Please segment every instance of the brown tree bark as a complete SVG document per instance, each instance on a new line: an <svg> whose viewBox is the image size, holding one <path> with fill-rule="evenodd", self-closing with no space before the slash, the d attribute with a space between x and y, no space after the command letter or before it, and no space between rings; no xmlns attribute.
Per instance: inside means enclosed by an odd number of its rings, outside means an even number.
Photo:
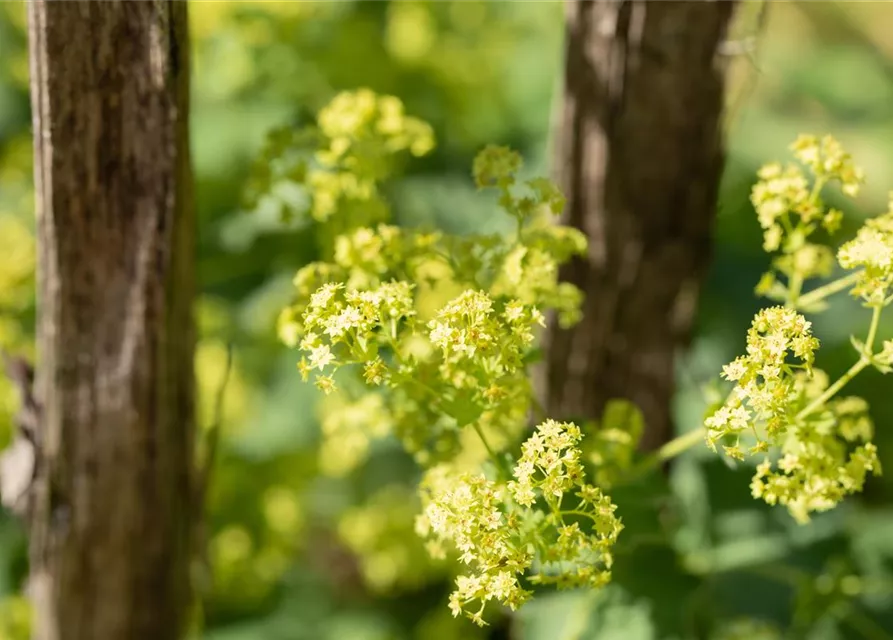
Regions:
<svg viewBox="0 0 893 640"><path fill-rule="evenodd" d="M547 353L543 384L543 402L548 415L568 419L599 418L607 399L626 398L639 405L647 425L642 447L655 448L672 436L671 404L674 390L674 354L689 340L700 287L709 259L717 192L724 158L721 124L724 96L724 66L720 50L733 12L734 2L685 2L630 0L585 0L566 3L566 62L556 171L568 200L563 222L581 228L591 240L588 255L564 267L562 278L579 286L586 295L583 322L568 330L553 327L546 339Z"/></svg>
<svg viewBox="0 0 893 640"><path fill-rule="evenodd" d="M36 638L43 640L173 640L181 635L189 602L188 555L193 424L193 232L188 151L188 53L186 3L166 0L143 2L77 0L64 2L32 0L29 7L38 241L38 361L35 392L41 408L38 465L30 510L30 590L35 608Z"/></svg>

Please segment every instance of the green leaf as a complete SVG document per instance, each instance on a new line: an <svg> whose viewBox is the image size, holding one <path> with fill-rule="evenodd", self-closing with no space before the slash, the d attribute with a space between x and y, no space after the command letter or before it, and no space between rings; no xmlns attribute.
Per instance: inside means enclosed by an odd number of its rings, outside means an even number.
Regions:
<svg viewBox="0 0 893 640"><path fill-rule="evenodd" d="M649 640L659 637L650 616L650 607L646 601L634 601L620 588L610 586L600 591L574 591L539 595L536 599L521 609L518 615L519 636L525 640L611 640L617 638L628 640Z"/></svg>
<svg viewBox="0 0 893 640"><path fill-rule="evenodd" d="M443 410L457 421L459 427L463 427L473 423L483 414L484 407L474 400L474 396L472 392L466 390L464 391L457 391L453 397L444 400L441 405Z"/></svg>

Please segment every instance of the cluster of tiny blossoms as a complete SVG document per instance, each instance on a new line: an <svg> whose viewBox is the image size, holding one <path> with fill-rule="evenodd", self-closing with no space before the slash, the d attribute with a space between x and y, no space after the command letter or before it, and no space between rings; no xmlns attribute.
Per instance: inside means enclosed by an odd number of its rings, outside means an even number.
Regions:
<svg viewBox="0 0 893 640"><path fill-rule="evenodd" d="M442 490L432 496L423 513L417 520L417 532L424 536L432 536L435 543L428 548L438 555L443 555L443 544L449 540L460 553L460 561L475 567L474 573L460 575L456 581L456 589L450 597L450 607L454 615L465 613L480 625L485 624L482 615L488 601L495 599L515 610L530 597L531 593L520 586L519 578L531 565L533 557L516 523L517 518L507 513L505 486L488 479L483 473L465 473L449 477ZM478 609L469 608L475 601L480 605Z"/></svg>
<svg viewBox="0 0 893 640"><path fill-rule="evenodd" d="M796 311L782 307L770 307L760 311L754 319L747 335L746 355L737 358L723 368L723 378L737 383L728 403L706 420L708 444L715 449L719 440L730 440L734 443L724 446L725 454L742 460L744 455L740 445L742 435L754 435L757 441L750 453L767 452L770 440L785 432L791 421L790 408L796 394L795 371L798 367L810 372L819 343L811 332L811 323ZM758 420L765 429L765 437L753 427ZM799 362L791 363L787 362L790 353Z"/></svg>
<svg viewBox="0 0 893 640"><path fill-rule="evenodd" d="M584 480L577 426L546 421L524 445L522 455L514 466L508 453L526 428L533 395L527 368L536 358L536 331L545 325L544 312L555 312L562 326L577 322L582 295L574 285L558 282L559 266L587 249L582 232L553 223L565 200L553 183L545 179L518 180L521 156L505 147L487 146L474 161L473 175L477 188L497 190L499 207L515 222L514 233L461 236L392 227L376 184L390 172L392 154L405 149L418 156L428 150L429 130L404 115L398 101L364 91L340 96L320 114L317 134L323 145L303 180L312 194L312 216L319 224L323 260L306 266L295 277L297 300L280 314L278 330L284 342L303 351L298 369L328 395L336 390L348 398L324 417L323 469L341 475L354 469L367 454L370 438L392 433L427 471L422 488L424 510L416 526L434 556L443 556L448 542L472 570L459 576L449 605L454 615L464 613L482 625L485 604L494 600L515 609L532 595L521 583L600 587L610 579L611 549L622 527L609 498ZM369 580L382 584L397 578L379 572L374 558L383 556L378 542L365 540L352 546L368 560ZM422 299L448 292L461 291L435 310L425 306ZM363 408L371 413L361 420L355 413Z"/></svg>
<svg viewBox="0 0 893 640"><path fill-rule="evenodd" d="M335 442L324 441L323 451L340 450L365 455L370 434L384 435L392 430L422 464L433 456L432 447L448 454L456 445L456 429L475 422L480 428L498 424L509 418L520 425L525 413L514 408L526 408L530 395L529 383L523 360L534 342L534 327L543 323L543 316L535 309L510 300L500 308L483 292L467 290L442 308L426 326L415 321L411 286L403 282L390 282L368 291L351 291L339 284L327 283L312 294L300 320L304 332L298 346L305 352L298 366L306 380L314 371L316 385L327 394L336 389L334 372L345 365L360 365L365 384L385 387L397 404L389 409L382 408L382 417L374 422L385 430L328 428L340 411L323 421L325 437L335 436ZM413 349L412 337L426 337L434 349ZM357 457L343 458L343 462L353 461L344 470L355 467Z"/></svg>
<svg viewBox="0 0 893 640"><path fill-rule="evenodd" d="M300 347L306 354L299 363L299 369L306 380L312 370L321 372L316 376L316 385L327 394L335 389L335 382L330 372L347 362L364 361L375 362L380 343L395 339L398 322L415 314L411 285L405 282L391 282L369 291L345 290L344 285L331 283L322 286L312 295L302 318L303 336L300 341Z"/></svg>
<svg viewBox="0 0 893 640"><path fill-rule="evenodd" d="M514 243L503 245L497 255L498 267L490 288L492 294L502 297L513 298L527 305L539 304L556 311L560 326L571 326L580 320L579 310L582 300L582 293L572 284L558 282L558 267L574 256L585 254L587 243L585 235L576 228L554 224L551 219L563 211L565 198L551 181L540 177L518 182L516 175L522 164L518 154L506 148L490 145L475 158L473 173L478 188L495 188L499 193L499 205L516 221L518 232Z"/></svg>
<svg viewBox="0 0 893 640"><path fill-rule="evenodd" d="M849 494L861 491L868 473L877 473L881 470L876 447L870 440L873 435L873 426L869 416L867 403L859 397L846 397L827 401L822 407L794 424L779 443L779 458L775 466L768 460L761 461L750 485L753 496L764 500L769 504L783 504L798 522L807 522L811 512L830 510ZM799 399L798 406L807 406L827 390L829 382L826 373L816 369L811 376L801 371L795 378Z"/></svg>
<svg viewBox="0 0 893 640"><path fill-rule="evenodd" d="M532 595L520 583L525 575L531 584L555 584L561 588L582 587L598 588L610 581L611 549L623 527L615 514L616 507L598 488L585 483L579 445L582 436L575 424L546 420L522 446L522 455L512 472L513 479L508 482L489 479L482 473L464 473L454 476L441 467L429 472L425 487L426 507L417 522L418 533L429 538L429 548L435 556L443 556L446 542L458 550L461 561L473 568L472 572L458 577L450 602L454 615L463 613L479 624L484 625L483 615L487 602L495 600L515 610Z"/></svg>
<svg viewBox="0 0 893 640"><path fill-rule="evenodd" d="M275 207L284 221L309 217L316 223L320 231L330 236L349 228L384 221L390 213L388 204L380 192L379 184L395 171L398 157L408 154L416 157L426 155L434 146L433 130L427 123L406 115L401 101L394 97L378 95L367 89L340 93L322 109L313 125L295 128L283 127L271 132L253 168L245 193L245 207L262 211Z"/></svg>
<svg viewBox="0 0 893 640"><path fill-rule="evenodd" d="M533 395L526 367L534 350L535 331L545 323L542 311L557 310L561 324L571 324L579 318L580 292L570 284L558 282L558 265L585 250L585 239L578 231L552 223L549 219L560 212L563 200L554 185L540 178L520 183L514 175L522 163L517 153L502 147L487 147L475 161L474 178L480 188L497 187L502 208L518 222L515 236L456 236L398 228L384 223L373 226L352 226L356 216L327 218L327 224L342 229L322 251L332 258L305 266L294 279L298 299L280 314L278 331L284 343L305 351L299 366L306 379L313 372L317 386L329 394L337 387L333 373L347 365L358 365L364 383L385 388L391 429L421 464L453 456L462 445L458 429L473 422L481 430L502 436L500 446L509 446L522 429ZM368 298L393 293L398 282L413 289L412 309L402 317L383 318L370 306ZM464 285L466 291L445 306L426 324L419 315L421 294L455 288ZM335 429L325 432L326 450L336 450L341 436L354 435L344 445L361 454L365 438L355 430ZM363 127L336 131L328 124L321 128L327 136L352 136ZM339 113L351 101L340 101Z"/></svg>
<svg viewBox="0 0 893 640"><path fill-rule="evenodd" d="M819 369L795 369L795 364L780 363L761 338L761 347L748 356L740 357L724 368L724 377L737 383L726 404L714 412L706 421L708 443L714 450L721 441L726 455L741 460L746 456L742 441L752 442L746 454L771 454L758 463L751 485L752 495L772 505L783 504L798 522L807 522L812 512L830 510L850 494L861 491L868 473L878 474L881 470L876 447L871 441L873 430L866 401L857 397L830 398L828 376Z"/></svg>
<svg viewBox="0 0 893 640"><path fill-rule="evenodd" d="M356 204L369 209L387 209L385 204L378 196L377 183L390 173L393 155L407 149L413 156L424 156L434 147L433 133L430 126L420 120L405 115L402 103L392 96L379 96L366 88L353 92L344 92L335 97L332 102L320 111L317 127L329 145L316 153L317 167L308 171L306 179L313 195L311 214L316 220L326 221Z"/></svg>
<svg viewBox="0 0 893 640"><path fill-rule="evenodd" d="M776 282L773 272L762 279L757 291L786 304L760 310L747 334L747 353L723 367L723 377L736 384L725 402L705 420L707 444L715 450L720 443L726 456L745 460L744 442L752 443L746 453L766 455L757 467L751 486L753 497L785 506L798 522L807 522L812 512L829 510L850 494L862 490L867 474L881 472L875 445L871 441L874 429L864 399L835 396L862 369L872 366L885 373L893 370L893 342L887 341L878 353L873 352L881 310L893 300L888 291L893 281L893 210L866 223L854 239L843 244L836 255L840 266L857 272L806 293L802 292L807 279L830 275L833 267L832 249L806 241L820 224L829 232L840 226L841 211L824 209L820 191L827 183L838 181L845 195L855 196L865 177L833 137L800 136L791 147L796 157L812 173L812 186L797 165L783 169L776 163L763 167L751 198L764 231L765 250L782 252L773 262L775 269L786 276L786 284ZM839 379L831 384L826 374L813 366L819 342L811 333L811 323L796 310L820 311L826 297L848 288L873 311L866 341L854 340L859 360Z"/></svg>
<svg viewBox="0 0 893 640"><path fill-rule="evenodd" d="M854 295L859 295L869 306L888 305L893 287L893 193L891 193L888 211L880 216L868 220L859 230L855 238L843 244L838 251L838 261L844 269L859 269L859 280L853 290Z"/></svg>
<svg viewBox="0 0 893 640"><path fill-rule="evenodd" d="M764 232L764 248L768 253L781 252L773 260L773 269L788 278L787 288L777 284L772 270L765 275L757 291L779 300L790 294L796 299L803 281L810 278L830 276L834 266L834 255L830 248L822 244L810 241L810 237L821 227L831 234L841 226L842 212L833 208L826 210L821 195L823 187L834 182L839 183L844 194L855 197L864 181L863 173L835 139L827 135L820 140L814 136L802 135L791 146L794 155L811 174L811 182L800 165L790 164L785 167L778 163L771 163L762 167L758 173L759 180L752 189L751 199Z"/></svg>
<svg viewBox="0 0 893 640"><path fill-rule="evenodd" d="M522 446L522 455L513 471L514 479L507 485L515 503L530 508L540 499L547 507L545 521L549 528L541 532L545 539L541 547L540 570L530 581L539 584L557 584L560 588L581 587L599 588L609 581L612 562L611 549L623 527L615 513L616 507L599 488L585 482L580 445L582 435L577 425L546 420Z"/></svg>
<svg viewBox="0 0 893 640"><path fill-rule="evenodd" d="M441 370L444 381L458 388L477 386L488 380L497 380L522 368L523 355L534 341L533 325L545 326L544 316L534 307L528 307L514 300L507 302L500 314L495 311L493 300L484 292L468 290L449 303L438 312L437 317L428 323L430 341L440 350L443 359ZM484 392L491 397L498 397L507 393L508 389L491 386Z"/></svg>

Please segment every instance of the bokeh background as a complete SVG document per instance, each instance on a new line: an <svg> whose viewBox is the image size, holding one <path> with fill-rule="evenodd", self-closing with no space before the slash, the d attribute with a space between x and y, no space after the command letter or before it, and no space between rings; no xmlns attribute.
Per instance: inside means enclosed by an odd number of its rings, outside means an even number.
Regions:
<svg viewBox="0 0 893 640"><path fill-rule="evenodd" d="M315 257L316 245L301 221L283 222L279 213L290 204L287 190L249 211L242 190L268 131L305 122L338 91L366 87L402 98L409 112L433 123L439 145L433 155L408 166L387 189L400 224L435 224L455 232L496 225L489 203L476 196L468 174L473 155L487 143L508 144L521 151L531 172L547 173L551 114L561 75L563 7L559 2L386 1L296 2L198 2L190 6L194 58L192 132L198 203L201 340L196 358L200 389L200 425L211 424L213 401L223 375L227 343L235 344L235 367L225 391L222 443L210 508L213 589L205 596L205 636L211 640L441 640L488 637L465 621L451 619L444 603L449 589L444 569L428 562L412 530L415 471L395 444L374 443L367 463L339 478L320 473L320 428L327 408L313 388L300 382L293 355L275 339L275 315L291 298L293 272ZM532 603L512 622L511 637L533 640L695 637L772 637L772 627L792 629L806 638L893 638L893 475L872 481L862 496L800 528L782 509L770 510L749 498L749 468L731 469L701 448L681 457L662 493L673 502L674 537L666 546L637 540L613 587L601 594L559 594ZM893 2L775 2L761 15L762 3L746 3L734 32L740 47L731 75L727 121L729 152L720 200L714 263L703 298L695 347L680 362L681 385L676 408L681 428L695 427L706 404L702 387L743 347L744 333L759 303L751 291L767 263L748 195L758 165L787 157L786 145L800 132L835 134L866 170L869 182L855 205L841 201L853 229L864 216L884 212L893 176ZM34 286L33 196L25 7L23 2L0 2L0 346L33 356ZM0 516L0 640L24 638L28 611L19 595L26 572L25 541L19 524L6 515ZM865 332L867 311L845 301L815 320L828 371L837 375L852 363L849 334ZM893 406L890 379L869 371L851 385L871 402L882 461L893 470ZM0 378L0 446L9 441L16 399L8 382ZM893 322L884 323L880 336L893 338ZM648 508L628 518L654 518ZM356 407L360 419L375 408Z"/></svg>

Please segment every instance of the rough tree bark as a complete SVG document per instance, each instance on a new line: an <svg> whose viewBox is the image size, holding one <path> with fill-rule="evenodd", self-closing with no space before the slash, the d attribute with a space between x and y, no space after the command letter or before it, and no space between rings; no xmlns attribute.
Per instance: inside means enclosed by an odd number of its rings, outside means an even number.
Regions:
<svg viewBox="0 0 893 640"><path fill-rule="evenodd" d="M36 638L43 640L154 640L180 637L189 603L188 550L193 423L193 237L188 148L188 50L185 2L158 0L143 2L77 0L64 2L33 0L29 6L38 240L38 353L36 396L41 407L38 464L30 508L30 591L35 607Z"/></svg>
<svg viewBox="0 0 893 640"><path fill-rule="evenodd" d="M585 0L566 3L566 65L556 167L558 179L568 200L563 222L584 230L590 241L589 255L566 266L561 277L580 286L586 296L583 321L571 330L552 329L547 338L547 361L544 368L543 399L547 415L568 418L598 418L607 399L627 398L643 411L647 427L642 447L654 448L672 436L671 402L674 389L674 354L687 340L692 327L700 284L708 262L718 186L724 159L721 128L724 88L724 67L720 50L733 12L734 2L686 2L627 0Z"/></svg>

